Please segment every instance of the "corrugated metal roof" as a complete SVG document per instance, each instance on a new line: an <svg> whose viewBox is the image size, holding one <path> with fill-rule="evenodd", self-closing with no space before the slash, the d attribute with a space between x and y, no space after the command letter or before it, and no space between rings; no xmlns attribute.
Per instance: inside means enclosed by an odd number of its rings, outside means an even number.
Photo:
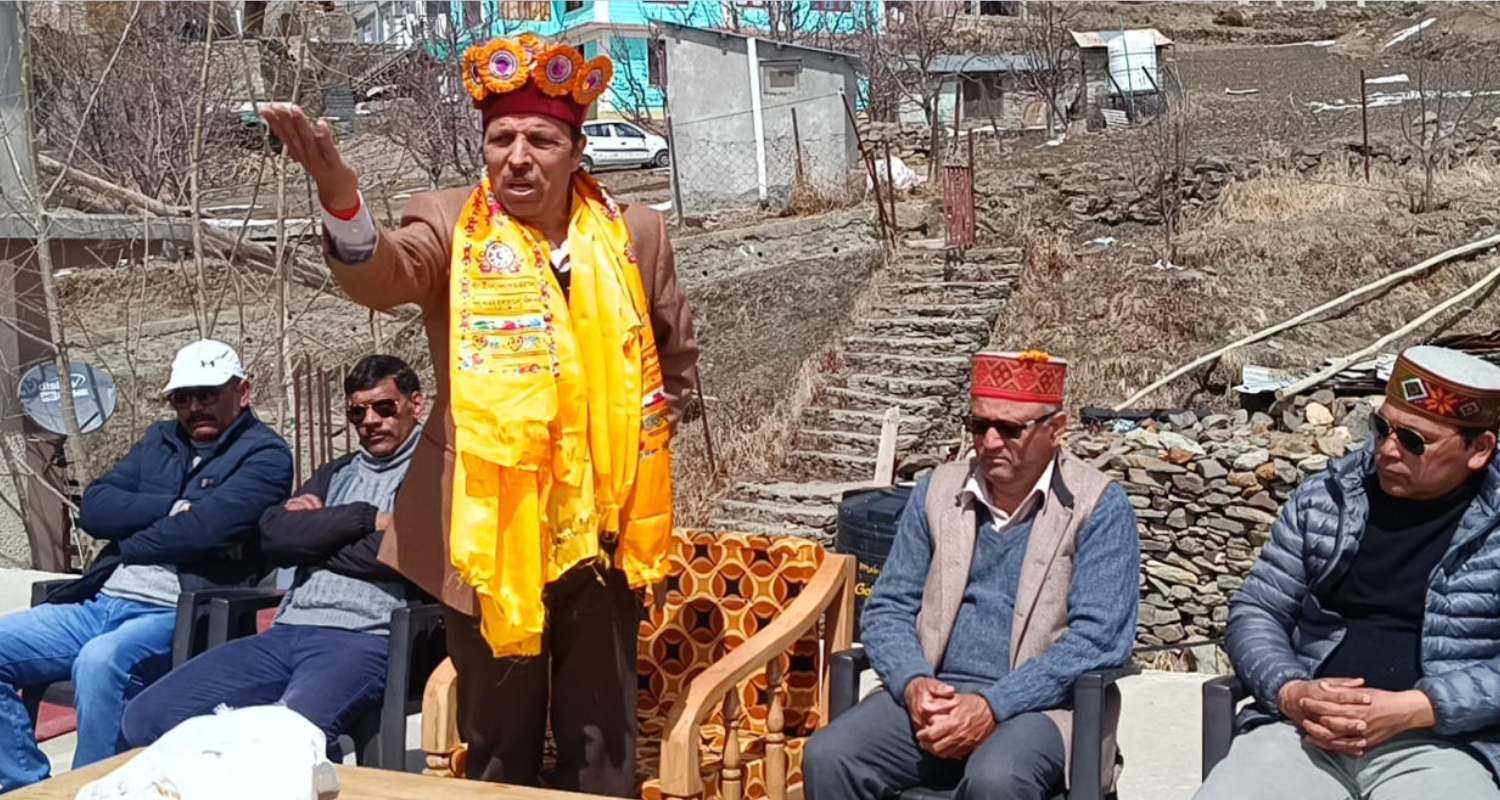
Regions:
<svg viewBox="0 0 1500 800"><path fill-rule="evenodd" d="M666 29L669 33L674 30L685 32L693 32L743 40L754 38L764 46L768 46L780 50L790 49L806 51L846 59L863 68L864 64L860 57L851 53L820 47L784 42L761 35L753 35L712 28L684 24L661 20L656 20L651 24ZM765 52L761 51L761 56L765 57Z"/></svg>
<svg viewBox="0 0 1500 800"><path fill-rule="evenodd" d="M1086 32L1070 31L1079 49L1105 48L1110 40L1120 37L1123 32L1119 30ZM1155 47L1172 46L1174 43L1154 28L1147 29L1131 29L1148 31L1154 35Z"/></svg>
<svg viewBox="0 0 1500 800"><path fill-rule="evenodd" d="M928 70L929 74L961 74L994 73L1015 71L1030 71L1034 69L1033 62L1029 56L1019 55L977 55L943 54L935 57Z"/></svg>

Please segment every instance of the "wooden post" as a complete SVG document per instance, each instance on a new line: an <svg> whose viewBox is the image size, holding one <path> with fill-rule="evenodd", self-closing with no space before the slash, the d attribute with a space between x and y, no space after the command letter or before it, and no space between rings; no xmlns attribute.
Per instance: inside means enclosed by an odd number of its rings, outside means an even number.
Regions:
<svg viewBox="0 0 1500 800"><path fill-rule="evenodd" d="M783 674L780 657L772 660L767 668L767 681L768 705L765 746L764 779L768 800L785 800L787 785L786 736L784 730L785 719L781 689Z"/></svg>
<svg viewBox="0 0 1500 800"><path fill-rule="evenodd" d="M319 373L320 409L320 415L322 422L323 450L323 464L334 459L333 450L334 437L331 428L330 410L329 406L330 400L328 373L327 368L320 368Z"/></svg>
<svg viewBox="0 0 1500 800"><path fill-rule="evenodd" d="M706 408L706 397L702 388L701 371L694 370L695 391L698 397L699 407L705 441L706 455L709 463L710 475L716 478L718 474L718 469L711 429Z"/></svg>
<svg viewBox="0 0 1500 800"><path fill-rule="evenodd" d="M1363 147L1364 171L1364 177L1367 184L1371 179L1371 161L1368 128L1366 81L1365 73L1362 68L1359 73L1360 83L1361 116Z"/></svg>
<svg viewBox="0 0 1500 800"><path fill-rule="evenodd" d="M305 356L303 374L305 382L305 387L307 422L308 457L307 461L309 474L317 468L318 462L316 447L316 421L315 410L316 404L312 374L313 368L310 356Z"/></svg>
<svg viewBox="0 0 1500 800"><path fill-rule="evenodd" d="M896 455L897 436L899 427L899 407L892 406L884 412L878 446L875 469L871 484L873 486L888 486L893 484Z"/></svg>
<svg viewBox="0 0 1500 800"><path fill-rule="evenodd" d="M732 685L724 697L722 709L724 721L725 739L722 757L721 782L721 797L725 800L742 800L742 771L741 766L742 756L738 738L739 716L738 688Z"/></svg>
<svg viewBox="0 0 1500 800"><path fill-rule="evenodd" d="M665 116L665 122L668 134L669 170L670 183L679 226L685 226L685 210L683 206L678 167L678 160L675 150L675 138L672 119L670 113Z"/></svg>
<svg viewBox="0 0 1500 800"><path fill-rule="evenodd" d="M299 486L304 482L304 466L302 442L303 430L301 395L301 367L294 367L292 374L292 385L293 401L291 411L293 422L292 431L294 447L294 483ZM281 420L281 428L285 429L284 420Z"/></svg>
<svg viewBox="0 0 1500 800"><path fill-rule="evenodd" d="M804 168L797 111L796 107L794 106L790 109L794 141L795 157L796 178L797 184L801 184L805 181L804 174Z"/></svg>
<svg viewBox="0 0 1500 800"><path fill-rule="evenodd" d="M857 147L863 160L874 191L878 218L882 233L882 238L894 243L894 221L887 222L885 208L883 204L879 180L872 153L873 148L867 149L860 133L854 112L846 94L839 92L846 114L846 118L854 134Z"/></svg>
<svg viewBox="0 0 1500 800"><path fill-rule="evenodd" d="M971 169L976 168L975 159L975 135L972 129L967 133L968 155L968 164Z"/></svg>
<svg viewBox="0 0 1500 800"><path fill-rule="evenodd" d="M891 140L885 140L885 190L889 196L888 200L891 205L891 241L895 241L895 172L891 167Z"/></svg>

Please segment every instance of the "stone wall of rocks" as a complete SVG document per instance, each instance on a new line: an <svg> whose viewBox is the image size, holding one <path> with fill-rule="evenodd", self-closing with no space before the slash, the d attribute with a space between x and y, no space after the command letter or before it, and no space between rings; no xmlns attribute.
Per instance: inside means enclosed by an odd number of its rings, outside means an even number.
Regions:
<svg viewBox="0 0 1500 800"><path fill-rule="evenodd" d="M1304 479L1327 469L1329 461L1357 448L1368 434L1369 403L1337 398L1326 392L1301 400L1277 419L1263 413L1198 416L1189 411L1171 415L1164 422L1148 421L1129 430L1081 433L1072 438L1071 449L1108 473L1124 487L1137 514L1142 553L1141 594L1138 641L1142 645L1173 644L1219 638L1225 634L1229 600L1241 586L1282 505ZM1282 430L1292 422L1296 431Z"/></svg>

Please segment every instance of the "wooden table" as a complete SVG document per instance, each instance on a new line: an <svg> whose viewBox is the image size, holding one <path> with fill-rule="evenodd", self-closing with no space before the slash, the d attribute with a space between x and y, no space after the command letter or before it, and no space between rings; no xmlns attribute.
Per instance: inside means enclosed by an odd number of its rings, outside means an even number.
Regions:
<svg viewBox="0 0 1500 800"><path fill-rule="evenodd" d="M597 800L599 796L560 791L427 776L401 772L337 765L336 769L340 782L340 800L469 800ZM135 753L129 752L81 769L64 773L41 783L9 793L5 800L73 800L80 789L89 782L105 775L128 761Z"/></svg>

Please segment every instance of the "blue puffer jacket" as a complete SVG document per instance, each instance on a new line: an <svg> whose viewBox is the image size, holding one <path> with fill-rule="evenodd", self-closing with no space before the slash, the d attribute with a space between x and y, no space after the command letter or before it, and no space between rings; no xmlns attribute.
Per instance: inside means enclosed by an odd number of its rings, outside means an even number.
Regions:
<svg viewBox="0 0 1500 800"><path fill-rule="evenodd" d="M1287 681L1311 678L1346 634L1342 617L1323 608L1317 594L1344 574L1358 550L1369 511L1364 479L1373 473L1373 447L1369 447L1332 463L1327 471L1305 481L1283 507L1267 542L1239 594L1231 601L1227 649L1237 672L1257 701L1240 719L1247 726L1280 718L1275 698ZM1500 777L1500 459L1493 459L1485 472L1482 487L1462 519L1449 548L1429 578L1423 626L1421 659L1424 676L1416 686L1430 698L1435 712L1436 733L1461 739L1479 752L1495 774Z"/></svg>

